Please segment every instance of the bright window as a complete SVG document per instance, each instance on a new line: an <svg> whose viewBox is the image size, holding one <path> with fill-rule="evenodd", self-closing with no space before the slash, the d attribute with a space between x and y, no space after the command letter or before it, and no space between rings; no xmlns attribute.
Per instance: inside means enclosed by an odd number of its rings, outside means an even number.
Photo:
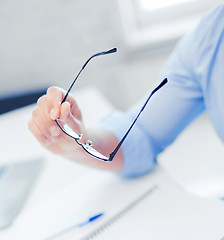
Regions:
<svg viewBox="0 0 224 240"><path fill-rule="evenodd" d="M140 48L160 46L162 44L166 44L172 42L174 42L181 37L198 22L202 15L207 11L224 1L218 0L117 0L119 6L121 19L125 35L126 43L130 50L136 50Z"/></svg>
<svg viewBox="0 0 224 240"><path fill-rule="evenodd" d="M157 9L169 7L174 5L178 5L186 2L191 2L195 0L159 0L155 1L143 0L139 0L139 4L142 9L147 10L155 10Z"/></svg>

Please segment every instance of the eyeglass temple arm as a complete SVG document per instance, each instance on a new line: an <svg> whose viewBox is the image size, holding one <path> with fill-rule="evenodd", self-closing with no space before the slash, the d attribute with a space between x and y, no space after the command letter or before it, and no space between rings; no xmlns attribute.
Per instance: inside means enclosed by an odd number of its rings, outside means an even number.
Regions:
<svg viewBox="0 0 224 240"><path fill-rule="evenodd" d="M95 54L88 59L83 66L73 81L67 92L62 101L61 104L66 101L67 98L69 93L71 90L76 81L81 73L92 58L102 55L104 55L116 52L117 50L117 48L112 48L114 49L111 49L107 51L100 52Z"/></svg>
<svg viewBox="0 0 224 240"><path fill-rule="evenodd" d="M129 128L124 136L120 141L115 149L112 153L110 153L109 161L112 161L116 154L120 148L122 144L131 130L134 125L142 112L150 99L154 93L158 90L168 82L167 78L165 78L151 93L149 97L147 99L145 103L141 109L137 116Z"/></svg>

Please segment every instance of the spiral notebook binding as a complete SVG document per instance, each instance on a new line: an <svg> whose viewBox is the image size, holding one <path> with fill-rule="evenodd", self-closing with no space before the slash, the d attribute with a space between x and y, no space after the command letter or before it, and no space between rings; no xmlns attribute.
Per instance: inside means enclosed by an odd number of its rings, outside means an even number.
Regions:
<svg viewBox="0 0 224 240"><path fill-rule="evenodd" d="M158 185L155 185L153 186L138 198L132 202L126 207L118 213L108 220L103 224L90 233L86 236L81 239L82 240L91 240L98 236L100 234L111 225L114 223L128 212L136 206L141 202L149 195L150 195L156 190L159 188Z"/></svg>

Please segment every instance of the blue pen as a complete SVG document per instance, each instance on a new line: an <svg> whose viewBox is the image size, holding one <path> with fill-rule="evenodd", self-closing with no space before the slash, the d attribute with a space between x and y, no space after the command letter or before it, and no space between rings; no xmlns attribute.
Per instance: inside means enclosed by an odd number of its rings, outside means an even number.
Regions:
<svg viewBox="0 0 224 240"><path fill-rule="evenodd" d="M78 224L78 227L81 227L87 225L87 224L92 222L99 218L100 217L104 215L104 213L100 213L96 215L92 217L91 217L86 221L82 223Z"/></svg>
<svg viewBox="0 0 224 240"><path fill-rule="evenodd" d="M97 214L91 217L85 221L77 225L77 224L70 227L50 237L45 240L55 239L53 238L57 237L58 237L58 236L63 234L78 227L82 227L96 220L102 216L104 215L104 213L100 213L98 214Z"/></svg>

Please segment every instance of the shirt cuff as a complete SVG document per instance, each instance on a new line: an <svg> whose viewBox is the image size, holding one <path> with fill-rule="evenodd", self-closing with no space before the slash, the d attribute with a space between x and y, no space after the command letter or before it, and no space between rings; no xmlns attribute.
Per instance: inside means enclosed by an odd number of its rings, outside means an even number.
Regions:
<svg viewBox="0 0 224 240"><path fill-rule="evenodd" d="M137 121L129 133L129 134L125 140L122 145L122 151L124 159L124 164L123 168L119 174L124 177L128 177L131 178L140 176L147 173L152 169L155 164L156 160L155 148L153 148L153 143L150 137L142 126ZM98 128L104 129L113 133L118 140L121 140L134 120L134 118L128 114L124 112L116 112L101 121Z"/></svg>

